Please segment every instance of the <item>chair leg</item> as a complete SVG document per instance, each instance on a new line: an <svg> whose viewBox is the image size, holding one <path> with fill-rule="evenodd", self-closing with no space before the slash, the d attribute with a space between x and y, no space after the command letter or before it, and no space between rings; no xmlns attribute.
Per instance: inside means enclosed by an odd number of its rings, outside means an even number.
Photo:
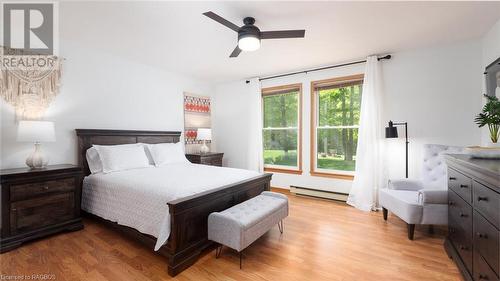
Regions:
<svg viewBox="0 0 500 281"><path fill-rule="evenodd" d="M415 224L407 224L408 232L408 238L409 240L413 240L414 236Z"/></svg>
<svg viewBox="0 0 500 281"><path fill-rule="evenodd" d="M278 227L281 234L283 234L284 230L283 220L282 219L279 223L278 221Z"/></svg>
<svg viewBox="0 0 500 281"><path fill-rule="evenodd" d="M382 208L383 212L383 217L385 221L387 221L388 211L386 208Z"/></svg>

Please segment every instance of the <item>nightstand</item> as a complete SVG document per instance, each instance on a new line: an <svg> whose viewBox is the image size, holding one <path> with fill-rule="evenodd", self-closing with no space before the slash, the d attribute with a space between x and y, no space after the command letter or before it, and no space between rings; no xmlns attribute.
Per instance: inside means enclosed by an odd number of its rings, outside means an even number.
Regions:
<svg viewBox="0 0 500 281"><path fill-rule="evenodd" d="M222 163L223 153L220 153L211 152L207 153L204 153L186 154L187 159L192 163L216 166L222 166Z"/></svg>
<svg viewBox="0 0 500 281"><path fill-rule="evenodd" d="M62 231L78 230L83 228L80 212L81 193L82 171L80 167L72 165L52 165L44 169L36 170L24 168L0 170L1 196L2 207L0 249L2 253L18 247L24 242Z"/></svg>

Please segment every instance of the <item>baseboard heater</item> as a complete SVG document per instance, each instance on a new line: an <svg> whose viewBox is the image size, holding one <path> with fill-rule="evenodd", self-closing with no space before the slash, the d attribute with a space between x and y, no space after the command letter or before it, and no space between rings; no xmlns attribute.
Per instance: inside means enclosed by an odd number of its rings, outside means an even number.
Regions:
<svg viewBox="0 0 500 281"><path fill-rule="evenodd" d="M348 194L336 192L320 190L316 189L303 187L295 186L290 186L290 192L295 194L300 195L315 197L334 200L341 201L347 201Z"/></svg>

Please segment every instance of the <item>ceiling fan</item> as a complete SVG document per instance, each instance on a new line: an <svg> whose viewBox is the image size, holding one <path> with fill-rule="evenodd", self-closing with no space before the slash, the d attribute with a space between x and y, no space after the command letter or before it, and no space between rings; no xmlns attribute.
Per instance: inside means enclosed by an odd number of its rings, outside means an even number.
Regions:
<svg viewBox="0 0 500 281"><path fill-rule="evenodd" d="M243 20L244 25L240 27L233 23L210 11L202 14L225 26L237 32L238 34L238 44L229 57L236 57L243 51L254 51L260 48L260 39L273 39L296 38L301 38L305 37L305 30L291 30L269 31L260 31L260 29L254 25L255 21L254 17L245 17Z"/></svg>

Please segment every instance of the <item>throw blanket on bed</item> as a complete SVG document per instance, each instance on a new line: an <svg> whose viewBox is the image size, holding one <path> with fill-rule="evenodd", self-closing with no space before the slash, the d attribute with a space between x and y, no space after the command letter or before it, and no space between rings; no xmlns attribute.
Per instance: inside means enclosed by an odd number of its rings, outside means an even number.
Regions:
<svg viewBox="0 0 500 281"><path fill-rule="evenodd" d="M259 173L252 171L186 163L168 165L161 167L153 167L115 172L107 174L101 173L89 175L83 180L82 197L82 209L88 212L121 225L131 227L143 233L151 235L157 238L157 242L155 246L155 251L165 244L170 234L170 216L167 202L231 184L258 176Z"/></svg>

